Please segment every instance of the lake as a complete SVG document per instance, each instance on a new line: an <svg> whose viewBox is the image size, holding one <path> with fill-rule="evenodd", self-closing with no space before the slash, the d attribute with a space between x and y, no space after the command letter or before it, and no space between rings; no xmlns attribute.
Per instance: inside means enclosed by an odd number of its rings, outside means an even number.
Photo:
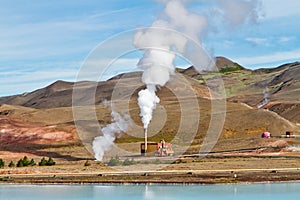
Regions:
<svg viewBox="0 0 300 200"><path fill-rule="evenodd" d="M214 199L230 200L234 199L243 200L249 200L260 199L267 200L300 199L300 183L274 183L270 184L247 184L225 185L0 185L0 200L66 200L70 199L75 200L86 200L107 199L111 200L118 199L126 200L145 199L160 199L172 200L181 199L187 200L192 199Z"/></svg>

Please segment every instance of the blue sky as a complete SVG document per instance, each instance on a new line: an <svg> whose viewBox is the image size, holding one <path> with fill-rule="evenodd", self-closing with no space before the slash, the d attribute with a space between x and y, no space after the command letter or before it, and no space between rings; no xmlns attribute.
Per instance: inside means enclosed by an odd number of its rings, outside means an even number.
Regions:
<svg viewBox="0 0 300 200"><path fill-rule="evenodd" d="M54 0L50 1L34 0L0 0L0 96L29 92L47 85L57 80L74 81L82 63L92 50L102 42L119 33L141 27L149 26L163 8L163 5L151 0L128 1L122 0ZM300 28L299 24L300 18L300 0L287 0L283 1L273 0L262 0L261 16L256 23L248 24L230 31L220 28L208 34L203 40L205 46L209 52L216 56L225 56L239 63L248 68L274 67L287 62L300 61ZM141 53L135 53L126 57L121 57L114 65L114 69L109 73L117 73L134 69ZM206 9L208 0L198 0L189 6L195 12L200 12Z"/></svg>

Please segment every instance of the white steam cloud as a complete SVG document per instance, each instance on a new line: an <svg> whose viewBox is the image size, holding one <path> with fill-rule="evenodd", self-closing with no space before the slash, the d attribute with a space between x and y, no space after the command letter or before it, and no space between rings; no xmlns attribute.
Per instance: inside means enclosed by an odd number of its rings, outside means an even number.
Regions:
<svg viewBox="0 0 300 200"><path fill-rule="evenodd" d="M146 130L152 118L152 114L159 100L155 93L157 86L163 86L169 81L170 77L175 71L174 60L176 55L171 51L175 49L179 52L183 52L187 51L188 41L187 37L192 39L201 46L200 39L206 31L208 27L208 20L207 15L203 15L190 12L184 4L184 3L189 1L181 0L162 0L158 1L165 4L165 8L159 19L153 22L149 29L137 31L133 43L135 47L145 52L137 65L143 70L142 81L146 84L147 88L139 92L138 103L141 110L140 115ZM241 0L214 0L218 7L218 8L212 8L213 10L217 10L221 17L230 24L237 26L242 24L246 21L254 21L258 18L257 11L257 1ZM207 55L198 55L202 63L202 66L197 66L197 71L208 70L214 66L207 59ZM167 30L179 31L182 35L177 34Z"/></svg>
<svg viewBox="0 0 300 200"><path fill-rule="evenodd" d="M176 56L172 51L174 48L180 52L184 52L188 41L186 37L167 30L177 31L191 38L197 42L199 42L198 38L203 32L207 26L207 18L204 16L189 12L182 2L184 1L176 0L169 1L163 1L165 4L165 8L161 16L158 20L154 21L152 25L149 29L137 32L134 38L134 46L144 51L144 55L137 64L143 70L142 81L147 85L147 89L139 91L138 103L141 110L140 115L146 130L152 118L153 111L156 107L156 104L159 103L159 99L155 94L157 86L164 86L169 81L170 77L175 71L174 60Z"/></svg>
<svg viewBox="0 0 300 200"><path fill-rule="evenodd" d="M265 88L263 92L264 96L263 102L262 100L257 107L257 108L261 108L268 104L270 102L269 97L270 96L269 93L269 89L267 88Z"/></svg>
<svg viewBox="0 0 300 200"><path fill-rule="evenodd" d="M224 20L226 22L230 25L236 27L241 25L245 23L246 22L256 22L259 17L259 10L261 9L261 5L259 1L257 0L215 0L218 4L219 8L217 10L218 12Z"/></svg>
<svg viewBox="0 0 300 200"><path fill-rule="evenodd" d="M141 118L142 116L142 121L144 125L144 129L146 129L148 126L152 118L152 113L155 108L156 108L156 104L158 104L160 100L156 95L155 92L156 88L152 85L148 85L147 88L148 89L142 90L138 93L138 103L140 107L141 112L140 113Z"/></svg>
<svg viewBox="0 0 300 200"><path fill-rule="evenodd" d="M112 119L112 123L107 125L101 129L103 135L98 137L94 138L93 143L93 149L95 156L96 160L101 161L103 158L105 152L110 150L114 143L116 136L121 133L126 131L129 127L131 125L131 121L130 116L126 115L122 115L114 111L112 111L111 115Z"/></svg>

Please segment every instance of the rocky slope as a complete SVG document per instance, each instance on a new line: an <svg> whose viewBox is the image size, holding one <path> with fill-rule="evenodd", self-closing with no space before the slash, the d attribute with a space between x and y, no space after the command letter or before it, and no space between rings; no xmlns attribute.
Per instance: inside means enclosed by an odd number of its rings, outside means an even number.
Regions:
<svg viewBox="0 0 300 200"><path fill-rule="evenodd" d="M219 105L217 100L212 100L208 86L212 88L218 87L217 78L221 78L224 84L227 101L224 125L217 145L214 150L254 148L258 144L254 142L253 138L259 138L262 131L269 131L275 136L279 136L289 130L298 133L300 92L298 91L300 80L300 63L291 63L272 69L248 70L226 58L218 57L216 62L219 72L197 72L192 68L184 69L177 69L178 73L166 87L160 88L157 93L162 101L154 113L152 122L149 128L150 140L157 141L162 138L177 143L185 140L185 135L195 134L192 141L188 141L196 152L200 147L210 127L212 117L216 114L212 109L212 103ZM100 134L99 128L90 124L90 115L85 113L85 108L91 106L95 108L98 122L101 128L110 122L110 109L101 104L104 100L119 102L123 102L127 100L129 105L129 112L135 126L117 139L117 143L130 152L139 153L138 145L127 145L142 141L143 130L139 115L139 109L137 105L137 92L145 86L141 83L141 72L135 72L119 75L105 82L86 82L74 83L59 81L39 90L9 97L0 97L0 157L11 154L7 152L22 153L26 152L36 156L50 155L63 159L77 159L92 158L92 154L86 151L82 143L91 151L90 145L94 137ZM195 98L200 112L199 122L196 128L196 133L189 133L190 128L195 126L195 122L191 120L184 121L184 129L180 128L183 104L192 106ZM73 88L75 84L80 95L78 99L83 102L81 116L76 119L85 125L86 129L78 132L75 127L72 109L73 93ZM198 119L198 114L194 112L195 107L184 108L189 114L188 119ZM184 92L188 89L194 92L194 97ZM94 94L95 101L89 97L90 93Z"/></svg>

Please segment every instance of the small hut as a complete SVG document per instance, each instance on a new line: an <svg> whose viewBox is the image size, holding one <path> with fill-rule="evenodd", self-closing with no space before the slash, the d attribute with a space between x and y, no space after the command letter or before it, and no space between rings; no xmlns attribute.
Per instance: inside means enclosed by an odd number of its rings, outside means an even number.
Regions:
<svg viewBox="0 0 300 200"><path fill-rule="evenodd" d="M261 136L263 138L271 138L271 133L269 132L263 132Z"/></svg>
<svg viewBox="0 0 300 200"><path fill-rule="evenodd" d="M288 138L293 137L293 131L286 131L286 138Z"/></svg>

